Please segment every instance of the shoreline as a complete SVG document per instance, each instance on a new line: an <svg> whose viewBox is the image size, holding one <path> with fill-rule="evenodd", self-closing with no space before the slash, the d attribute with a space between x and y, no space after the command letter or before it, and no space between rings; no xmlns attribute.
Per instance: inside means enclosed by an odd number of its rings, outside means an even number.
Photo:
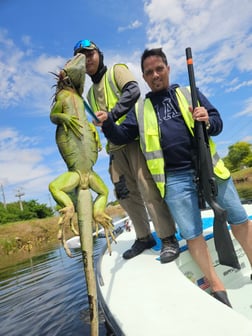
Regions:
<svg viewBox="0 0 252 336"><path fill-rule="evenodd" d="M61 244L57 237L59 228L58 226L59 216L49 218L29 220L20 222L8 223L0 225L0 269L19 263L41 254L41 252L45 251L49 248L60 246ZM125 212L119 205L107 207L106 211L112 218L125 216ZM74 236L68 225L65 229L66 240ZM76 215L74 216L74 223L76 228L78 227Z"/></svg>

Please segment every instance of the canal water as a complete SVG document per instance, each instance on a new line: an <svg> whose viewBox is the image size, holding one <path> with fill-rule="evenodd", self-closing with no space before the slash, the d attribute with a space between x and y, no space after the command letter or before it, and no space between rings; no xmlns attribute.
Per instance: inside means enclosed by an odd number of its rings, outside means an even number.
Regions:
<svg viewBox="0 0 252 336"><path fill-rule="evenodd" d="M0 336L69 336L90 335L87 294L82 258L80 250L74 250L73 253L74 258L68 258L61 246L45 252L39 256L31 258L25 262L5 268L0 268ZM105 238L97 238L94 242L94 261L96 265L100 251L106 243ZM106 336L106 331L104 321L101 314L99 328L99 335Z"/></svg>

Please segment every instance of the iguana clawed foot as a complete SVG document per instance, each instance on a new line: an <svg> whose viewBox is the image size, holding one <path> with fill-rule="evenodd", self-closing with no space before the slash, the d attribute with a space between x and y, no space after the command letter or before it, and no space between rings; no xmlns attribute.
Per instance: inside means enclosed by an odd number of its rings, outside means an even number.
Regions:
<svg viewBox="0 0 252 336"><path fill-rule="evenodd" d="M96 214L95 213L94 217L96 228L96 236L98 236L99 223L104 229L104 233L105 233L108 250L110 255L111 255L112 249L111 251L110 236L114 242L116 242L115 237L113 233L114 227L112 223L112 218L109 216L104 212L101 212Z"/></svg>
<svg viewBox="0 0 252 336"><path fill-rule="evenodd" d="M79 235L78 231L75 228L73 224L73 219L75 211L73 205L70 205L59 210L60 216L60 218L58 224L59 225L58 238L61 241L63 246L66 253L69 257L73 257L69 248L66 242L65 233L65 224L69 224L72 231L75 235ZM94 215L94 219L96 230L96 236L98 236L98 232L99 226L100 225L103 227L105 235L109 253L111 255L112 250L111 249L110 236L114 242L116 242L115 237L113 232L114 228L114 227L112 223L112 218L104 212L100 212Z"/></svg>
<svg viewBox="0 0 252 336"><path fill-rule="evenodd" d="M63 246L66 253L69 257L73 257L72 256L71 252L66 242L65 235L65 224L68 223L70 224L71 229L74 233L75 235L79 235L75 228L74 229L73 221L74 211L75 213L74 206L72 205L70 205L59 210L60 216L59 223L58 221L59 228L58 235L58 239L61 240Z"/></svg>

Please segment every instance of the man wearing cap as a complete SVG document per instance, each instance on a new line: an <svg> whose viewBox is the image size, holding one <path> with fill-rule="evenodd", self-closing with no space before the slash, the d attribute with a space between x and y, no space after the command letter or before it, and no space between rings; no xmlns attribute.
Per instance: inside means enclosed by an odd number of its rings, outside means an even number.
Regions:
<svg viewBox="0 0 252 336"><path fill-rule="evenodd" d="M175 234L175 225L168 208L161 196L151 175L147 167L145 159L139 145L139 141L137 139L128 144L117 146L108 140L107 149L110 156L110 165L109 170L111 178L115 188L115 194L120 204L126 211L131 219L135 229L136 235L136 240L130 249L123 253L123 259L129 259L135 257L146 249L153 247L156 243L151 234L146 206L153 223L156 231L162 242L162 246L160 254L160 262L166 263L176 259L179 255L179 246ZM78 53L83 53L86 57L86 72L91 78L93 84L89 90L87 97L90 105L94 112L102 111L109 112L116 123L120 124L125 118L126 113L134 106L140 95L140 91L137 83L134 77L125 64L115 64L109 69L104 65L103 58L103 54L99 49L95 43L89 40L82 40L77 42L74 48L74 56Z"/></svg>

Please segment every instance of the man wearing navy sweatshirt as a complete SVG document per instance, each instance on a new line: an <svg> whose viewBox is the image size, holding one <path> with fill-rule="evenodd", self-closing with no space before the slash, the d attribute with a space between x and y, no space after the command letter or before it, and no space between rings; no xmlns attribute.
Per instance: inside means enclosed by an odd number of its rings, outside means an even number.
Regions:
<svg viewBox="0 0 252 336"><path fill-rule="evenodd" d="M126 119L120 126L116 125L108 114L104 113L96 114L101 122L102 129L106 137L115 144L129 143L139 135L141 148L145 156L147 165L158 188L168 205L174 219L178 226L181 236L187 240L189 251L207 279L212 290L212 296L231 307L223 284L216 274L206 243L202 234L202 226L201 215L198 203L197 187L195 181L195 170L194 159L195 155L194 138L194 120L205 122L209 136L217 136L222 130L223 124L219 112L198 89L198 97L201 106L197 107L193 110L188 99L188 90L177 85L170 85L169 80L170 69L166 57L161 48L144 50L141 60L141 66L144 79L152 91L146 95L144 102L140 101L136 104L134 109L128 112ZM242 205L227 168L216 152L215 144L210 137L210 148L214 166L214 171L218 187L217 201L227 212L227 218L235 237L240 243L252 265L252 223L249 219Z"/></svg>

